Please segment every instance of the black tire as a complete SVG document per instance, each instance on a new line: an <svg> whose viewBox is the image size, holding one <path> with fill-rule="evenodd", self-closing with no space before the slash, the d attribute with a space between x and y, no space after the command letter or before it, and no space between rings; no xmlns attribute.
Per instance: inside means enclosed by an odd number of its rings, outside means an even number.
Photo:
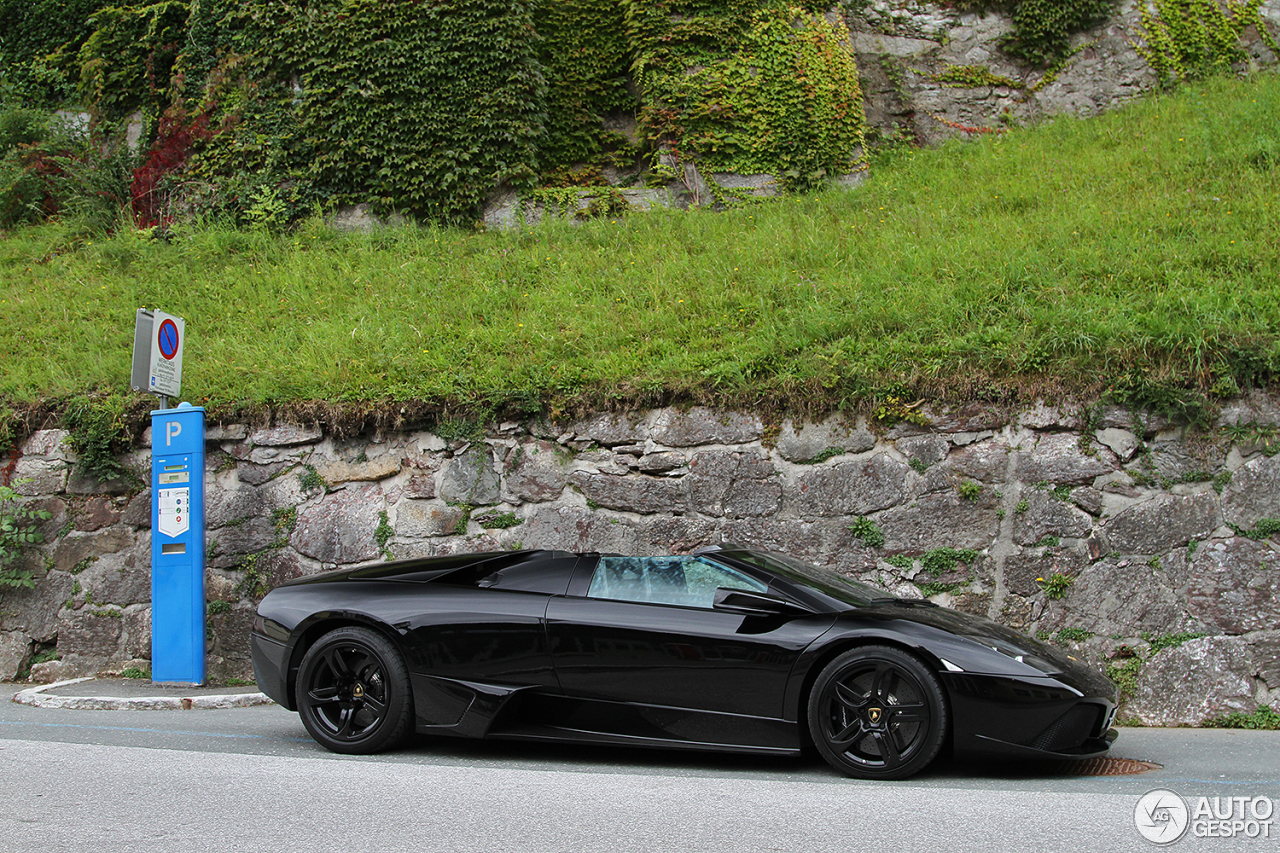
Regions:
<svg viewBox="0 0 1280 853"><path fill-rule="evenodd" d="M887 646L863 646L841 654L824 668L811 689L807 719L814 744L830 765L849 776L870 779L902 779L920 772L938 755L948 729L948 716L943 690L936 676L922 661L907 652Z"/></svg>
<svg viewBox="0 0 1280 853"><path fill-rule="evenodd" d="M387 639L370 629L359 627L344 627L325 634L308 650L301 661L296 688L297 703L302 722L314 739L331 751L349 754L371 754L394 747L411 733L413 720L412 697L407 669L400 655Z"/></svg>

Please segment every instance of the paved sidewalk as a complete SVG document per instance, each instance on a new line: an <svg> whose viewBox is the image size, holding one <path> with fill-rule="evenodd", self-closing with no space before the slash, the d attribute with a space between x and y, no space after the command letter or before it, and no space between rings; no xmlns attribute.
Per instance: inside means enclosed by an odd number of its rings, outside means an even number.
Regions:
<svg viewBox="0 0 1280 853"><path fill-rule="evenodd" d="M270 704L271 700L254 686L236 687L215 687L154 683L149 679L107 678L88 677L55 682L51 684L26 686L17 684L4 685L5 688L17 688L11 695L14 702L41 708L60 708L82 710L208 710Z"/></svg>

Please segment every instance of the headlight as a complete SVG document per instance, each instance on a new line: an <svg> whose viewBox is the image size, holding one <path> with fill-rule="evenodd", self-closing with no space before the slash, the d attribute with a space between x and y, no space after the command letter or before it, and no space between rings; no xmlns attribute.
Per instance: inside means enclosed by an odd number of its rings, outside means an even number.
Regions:
<svg viewBox="0 0 1280 853"><path fill-rule="evenodd" d="M1025 650L996 638L986 638L977 641L991 649L1016 661L1031 667L1042 673L1049 675L1059 674L1063 671L1062 667L1039 655Z"/></svg>

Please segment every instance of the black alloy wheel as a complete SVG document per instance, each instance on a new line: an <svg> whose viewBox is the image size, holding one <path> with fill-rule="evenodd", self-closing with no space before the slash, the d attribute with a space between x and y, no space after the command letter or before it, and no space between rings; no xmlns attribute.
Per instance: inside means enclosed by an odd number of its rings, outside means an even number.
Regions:
<svg viewBox="0 0 1280 853"><path fill-rule="evenodd" d="M345 627L326 633L307 651L300 664L297 688L298 709L303 724L315 740L331 751L352 754L376 753L395 746L411 732L413 719L411 691L407 670L400 655L387 639L370 629L359 627Z"/></svg>
<svg viewBox="0 0 1280 853"><path fill-rule="evenodd" d="M825 666L809 694L808 720L813 741L829 764L849 776L873 779L902 779L921 771L937 756L947 732L947 710L941 685L931 670L915 656L891 646L863 646L844 653Z"/></svg>

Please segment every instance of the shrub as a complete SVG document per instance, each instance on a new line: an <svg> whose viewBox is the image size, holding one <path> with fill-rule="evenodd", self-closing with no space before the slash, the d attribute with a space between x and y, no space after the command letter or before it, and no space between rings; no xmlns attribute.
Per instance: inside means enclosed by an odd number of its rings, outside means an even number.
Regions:
<svg viewBox="0 0 1280 853"><path fill-rule="evenodd" d="M161 119L156 139L144 163L133 171L129 188L129 198L139 226L144 227L166 224L173 219L169 178L184 167L194 144L209 138L208 116L202 113L190 119L180 107L173 107Z"/></svg>
<svg viewBox="0 0 1280 853"><path fill-rule="evenodd" d="M49 117L43 112L32 108L2 106L0 110L0 155L5 155L18 146L29 145L44 138Z"/></svg>
<svg viewBox="0 0 1280 853"><path fill-rule="evenodd" d="M45 215L48 192L45 180L29 166L27 160L16 150L0 159L0 227L8 228L16 225L38 221Z"/></svg>

